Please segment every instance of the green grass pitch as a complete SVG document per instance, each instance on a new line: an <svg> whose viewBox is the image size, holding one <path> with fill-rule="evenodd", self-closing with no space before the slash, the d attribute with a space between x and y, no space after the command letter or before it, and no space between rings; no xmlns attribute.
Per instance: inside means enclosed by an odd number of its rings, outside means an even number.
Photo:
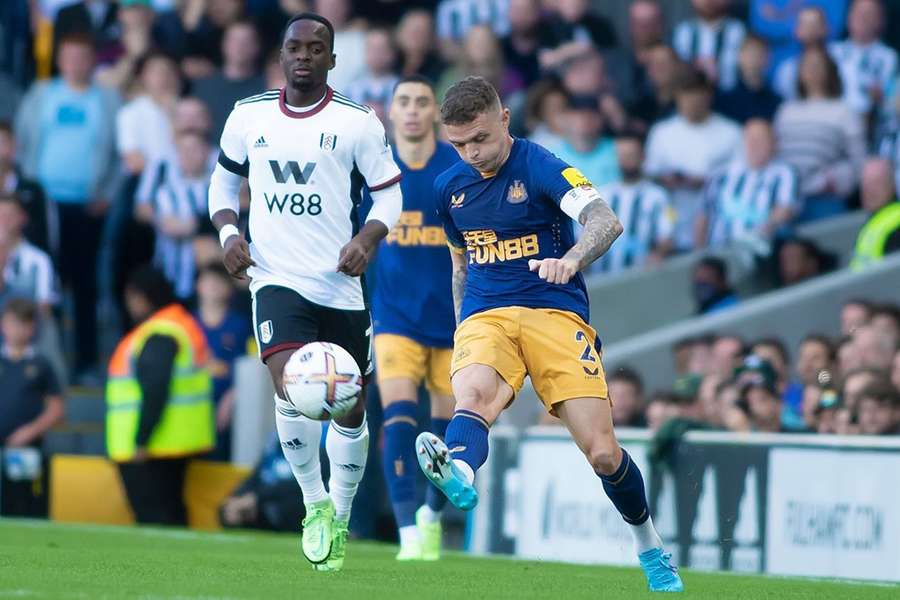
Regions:
<svg viewBox="0 0 900 600"><path fill-rule="evenodd" d="M352 541L343 573L314 573L299 553L299 536L256 533L203 533L180 530L54 524L37 521L0 520L0 598L169 599L360 599L438 599L549 598L553 600L597 599L608 600L656 597L644 590L644 578L640 570L473 557L453 552L437 563L398 564L394 560L395 546ZM859 600L900 598L900 586L700 573L688 571L683 573L688 599Z"/></svg>

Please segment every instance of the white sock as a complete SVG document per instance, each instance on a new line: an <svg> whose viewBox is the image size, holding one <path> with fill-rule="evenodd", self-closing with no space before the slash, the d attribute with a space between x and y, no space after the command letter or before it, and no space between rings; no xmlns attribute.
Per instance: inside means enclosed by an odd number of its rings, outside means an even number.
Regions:
<svg viewBox="0 0 900 600"><path fill-rule="evenodd" d="M399 536L401 548L412 544L419 544L421 540L419 532L415 525L399 527Z"/></svg>
<svg viewBox="0 0 900 600"><path fill-rule="evenodd" d="M475 475L474 471L469 464L460 459L454 459L453 462L456 467L461 471L466 478L468 483L473 483Z"/></svg>
<svg viewBox="0 0 900 600"><path fill-rule="evenodd" d="M348 520L353 500L359 484L363 477L368 454L369 436L367 424L364 417L363 423L357 428L345 428L332 421L326 439L326 449L330 464L329 492L335 507L335 520Z"/></svg>
<svg viewBox="0 0 900 600"><path fill-rule="evenodd" d="M648 517L646 521L639 525L628 525L632 535L638 555L653 548L661 548L663 544L661 539L652 523L652 519Z"/></svg>
<svg viewBox="0 0 900 600"><path fill-rule="evenodd" d="M304 503L308 505L328 499L322 478L319 451L321 440L322 426L320 422L312 420L300 414L290 404L275 396L275 405L276 427L284 455L302 491Z"/></svg>
<svg viewBox="0 0 900 600"><path fill-rule="evenodd" d="M423 520L428 523L432 523L437 522L441 520L441 512L435 511L429 506L426 504L421 507L417 513L417 516L421 514Z"/></svg>

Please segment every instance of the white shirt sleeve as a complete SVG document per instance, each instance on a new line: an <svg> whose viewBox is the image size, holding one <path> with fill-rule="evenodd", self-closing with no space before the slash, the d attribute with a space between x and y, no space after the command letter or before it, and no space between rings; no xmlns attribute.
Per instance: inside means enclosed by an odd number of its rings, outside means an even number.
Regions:
<svg viewBox="0 0 900 600"><path fill-rule="evenodd" d="M242 177L247 177L249 164L247 160L247 153L245 129L241 109L236 105L226 120L220 140L219 164L227 170Z"/></svg>
<svg viewBox="0 0 900 600"><path fill-rule="evenodd" d="M140 116L133 110L133 106L130 104L119 109L116 118L116 141L117 149L120 154L141 150L140 137L135 117Z"/></svg>
<svg viewBox="0 0 900 600"><path fill-rule="evenodd" d="M400 171L393 158L383 125L373 111L366 115L354 149L354 160L372 193L385 189L398 182L401 177Z"/></svg>

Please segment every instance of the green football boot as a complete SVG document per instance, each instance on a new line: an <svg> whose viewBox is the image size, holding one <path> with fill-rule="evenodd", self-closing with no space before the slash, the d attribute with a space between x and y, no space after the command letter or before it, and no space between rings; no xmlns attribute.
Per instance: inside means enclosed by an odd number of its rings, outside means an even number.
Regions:
<svg viewBox="0 0 900 600"><path fill-rule="evenodd" d="M306 506L306 515L302 522L302 551L307 560L314 565L322 564L328 559L332 551L334 516L335 509L331 500L327 499Z"/></svg>

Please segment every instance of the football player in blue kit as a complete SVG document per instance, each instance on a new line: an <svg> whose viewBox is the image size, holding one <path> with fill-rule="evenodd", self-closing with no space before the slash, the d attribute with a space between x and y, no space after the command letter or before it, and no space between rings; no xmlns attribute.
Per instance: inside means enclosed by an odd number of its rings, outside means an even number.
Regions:
<svg viewBox="0 0 900 600"><path fill-rule="evenodd" d="M380 245L376 260L372 305L377 382L384 411L383 467L385 477L399 531L400 548L397 560L435 560L439 558L442 532L440 517L447 498L432 486L428 486L425 504L418 508L415 491L417 467L414 446L418 427L417 406L418 388L423 381L430 394L431 410L430 430L442 436L453 412L453 401L449 375L455 322L450 286L451 262L443 227L436 211L433 184L438 175L460 160L451 146L436 139L438 108L432 83L420 76L409 76L396 85L389 112L394 134L394 159L402 174L403 209L398 222Z"/></svg>

